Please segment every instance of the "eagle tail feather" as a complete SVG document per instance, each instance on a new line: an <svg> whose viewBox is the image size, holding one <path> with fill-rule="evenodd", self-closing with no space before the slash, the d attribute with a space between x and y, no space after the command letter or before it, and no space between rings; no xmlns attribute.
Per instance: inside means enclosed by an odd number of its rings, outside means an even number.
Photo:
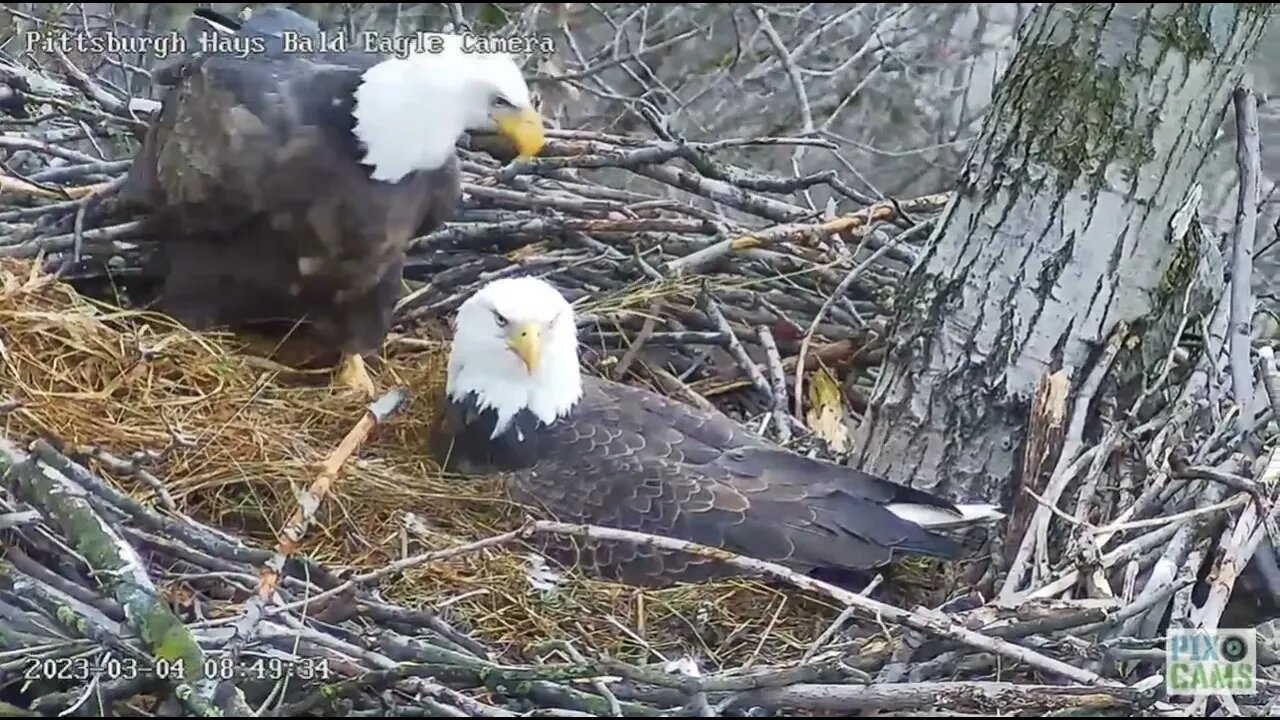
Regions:
<svg viewBox="0 0 1280 720"><path fill-rule="evenodd" d="M916 524L924 528L935 528L952 527L1002 519L1005 515L993 504L962 504L953 506L954 511L946 507L913 503L891 503L885 507L900 518Z"/></svg>
<svg viewBox="0 0 1280 720"><path fill-rule="evenodd" d="M226 15L208 8L196 8L193 12L194 16L204 21L218 31L227 34L232 34L238 31L242 26L239 21Z"/></svg>
<svg viewBox="0 0 1280 720"><path fill-rule="evenodd" d="M954 560L960 557L964 551L963 545L953 538L927 531L917 533L905 538L893 548L896 553L901 554L938 558L944 560Z"/></svg>
<svg viewBox="0 0 1280 720"><path fill-rule="evenodd" d="M951 560L963 555L964 548L957 539L935 532L935 527L915 522L913 516L904 517L897 511L909 503L871 503L836 493L814 508L816 512L814 527L821 531L813 535L814 542L805 542L802 553L806 562L816 565L869 568L888 561L891 555L919 555ZM921 517L925 511L931 511L935 517L922 519L940 520L949 510L927 505L915 505L915 517ZM802 549L797 541L798 554ZM798 533L791 536L798 541Z"/></svg>

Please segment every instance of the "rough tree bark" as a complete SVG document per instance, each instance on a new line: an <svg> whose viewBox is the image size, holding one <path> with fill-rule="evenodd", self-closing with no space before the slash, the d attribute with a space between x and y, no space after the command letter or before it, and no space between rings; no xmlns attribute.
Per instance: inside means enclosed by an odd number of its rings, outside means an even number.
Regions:
<svg viewBox="0 0 1280 720"><path fill-rule="evenodd" d="M1041 378L1060 369L1069 374L1073 398L1117 328L1131 333L1124 347L1149 358L1163 358L1173 337L1167 322L1180 316L1189 277L1202 272L1205 244L1196 233L1173 234L1169 225L1191 192L1245 65L1267 24L1267 4L1041 4L1034 9L1020 35L1020 48L1002 80L952 203L900 295L895 350L888 358L868 412L856 434L854 463L900 481L966 500L1009 502L1019 476L1028 408ZM1119 372L1137 376L1143 363L1119 364Z"/></svg>

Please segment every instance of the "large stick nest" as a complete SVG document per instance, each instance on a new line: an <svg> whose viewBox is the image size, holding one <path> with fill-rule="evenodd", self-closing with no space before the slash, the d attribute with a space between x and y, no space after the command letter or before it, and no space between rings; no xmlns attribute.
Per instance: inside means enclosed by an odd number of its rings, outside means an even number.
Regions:
<svg viewBox="0 0 1280 720"><path fill-rule="evenodd" d="M888 239L908 228L917 241L928 227L905 213L933 214L946 202L942 196L824 216L776 197L830 181L850 194L832 174L796 180L756 177L711 159L711 153L780 140L732 141L715 146L555 130L542 162L507 166L500 146L491 154L462 148L467 190L458 222L415 242L396 332L371 370L379 386L404 389L404 397L329 477L324 465L367 411L360 398L330 386L328 373L307 374L266 360L259 339L195 331L139 306L149 285L138 269L150 246L142 218L112 214L112 197L86 191L126 170L130 142L105 159L85 160L94 145L73 134L88 111L90 134L135 134L141 123L65 58L56 74L6 64L10 87L29 108L53 102L54 116L3 138L16 174L5 177L4 234L0 239L0 404L13 549L4 568L11 607L55 613L63 601L92 620L69 635L48 628L5 645L29 658L163 658L166 651L148 642L126 590L93 581L94 572L124 572L134 551L159 603L145 611L181 617L210 658L236 653L243 668L274 645L278 658L327 657L334 661L335 700L316 701L298 689L276 703L286 713L377 705L383 686L421 695L416 702L475 710L466 697L415 678L424 671L376 658L442 662L454 669L444 686L501 691L486 703L528 703L607 713L619 701L628 712L709 700L661 672L648 679L649 695L553 684L603 671L582 658L612 658L617 670L644 677L652 663L693 658L701 672L791 664L816 656L794 680L833 677L829 651L852 643L889 650L878 628L832 634L841 604L756 578L652 591L616 586L539 564L517 541L471 550L468 545L521 527L522 516L488 480L444 476L424 451L444 376L448 314L479 284L508 272L544 272L580 302L591 372L610 373L693 402L717 402L746 421L773 419L775 435L828 452L772 395L783 371L793 374L802 341L806 366L849 379L845 397L857 398L870 380L855 370L875 362L885 288L912 257L907 244L890 249ZM81 683L43 680L6 699L50 712L88 701ZM726 203L732 217L714 215L697 202L610 187L622 171ZM42 482L53 476L91 499L87 508L109 534L79 525ZM927 563L905 565L888 594L924 597L939 585ZM153 687L99 674L102 707ZM324 601L262 617L264 587L286 603L338 588ZM303 616L321 619L309 634L333 641L300 648L282 643ZM196 713L209 707L215 694L199 684L184 704ZM350 645L356 626L385 638L360 650ZM448 557L408 562L382 573L390 563L437 549ZM266 697L241 677L237 689L255 706ZM529 664L494 677L483 672L493 662ZM342 587L342 574L370 578L356 587ZM496 688L493 677L526 681L520 686ZM216 633L230 626L242 637L229 643ZM871 253L898 265L868 264ZM59 601L56 590L84 588ZM646 323L670 315L657 332ZM220 698L233 711L245 700Z"/></svg>
<svg viewBox="0 0 1280 720"><path fill-rule="evenodd" d="M8 260L0 264L0 316L7 338L5 371L0 380L0 396L11 402L5 434L14 442L56 437L65 451L145 503L171 507L178 512L271 548L299 508L298 495L308 492L320 465L362 415L364 405L348 391L305 381L255 357L233 336L191 332L162 316L116 309L88 299L27 262ZM385 597L412 607L447 607L449 617L483 641L518 652L547 639L572 639L584 650L619 657L706 652L716 664L738 665L750 659L770 662L796 655L836 617L830 605L746 581L645 592L574 577L553 591L540 592L530 559L517 547L495 549L410 568L380 586ZM298 551L325 566L361 572L379 568L409 552L443 549L515 529L521 522L519 510L504 502L494 481L444 475L423 449L438 406L447 342L418 339L407 348L391 342L375 382L407 388L410 399L344 467ZM203 610L206 617L235 612L234 607ZM192 591L192 585L176 581L167 592ZM160 488L138 478L143 472L159 480Z"/></svg>
<svg viewBox="0 0 1280 720"><path fill-rule="evenodd" d="M513 164L491 139L472 138L461 147L466 190L458 221L414 242L395 332L371 370L380 388L395 388L373 406L329 384L329 373L308 374L264 360L261 344L246 337L191 331L138 305L149 284L139 269L151 245L142 217L123 216L87 189L120 177L146 116L147 103L127 103L62 56L49 69L0 60L6 126L0 196L0 524L6 549L0 573L0 713L244 713L261 706L278 715L610 715L965 711L998 713L1170 711L1151 675L1163 646L1133 639L1152 606L1188 604L1198 565L1159 565L1165 546L1190 546L1202 561L1214 552L1221 514L1247 507L1249 493L1167 524L1126 514L1105 519L1124 540L1098 558L1069 554L1057 540L1039 596L1010 608L983 603L965 566L912 561L891 568L868 596L817 585L769 568L745 579L662 590L628 589L539 564L520 543L530 527L490 481L444 476L426 454L426 435L437 410L451 313L480 283L517 271L545 274L579 303L588 368L693 403L711 403L797 450L841 458L876 375L897 293L948 196L872 202L832 172L781 178L745 169L754 155L802 144L817 152L830 148L816 139L740 138L700 144L676 137L655 117L646 137L555 129L542 159ZM1156 567L1164 579L1136 598L1090 597L1090 587ZM1276 686L1266 682L1248 710L1263 711ZM327 672L278 682L283 666ZM155 676L181 659L190 676Z"/></svg>

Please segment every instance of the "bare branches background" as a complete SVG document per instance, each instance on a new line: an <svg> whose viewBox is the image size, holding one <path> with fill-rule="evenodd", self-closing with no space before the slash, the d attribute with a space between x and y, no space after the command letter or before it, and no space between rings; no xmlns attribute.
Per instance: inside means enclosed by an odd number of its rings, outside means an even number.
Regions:
<svg viewBox="0 0 1280 720"><path fill-rule="evenodd" d="M803 175L834 169L857 180L852 189L876 199L932 193L947 189L964 161L970 141L1016 43L1016 29L1032 3L677 4L601 3L462 4L335 3L297 5L296 9L317 19L326 28L353 34L371 30L397 34L440 29L460 18L476 32L550 36L557 46L554 56L528 59L545 112L563 127L651 135L665 131L685 139L707 141L729 136L808 135L828 141L828 146L743 148L731 160L753 167ZM123 3L7 3L0 16L0 44L11 58L27 53L25 32L38 28L150 35L174 30L195 4ZM1272 292L1279 256L1272 229L1280 215L1280 199L1274 178L1280 177L1280 141L1280 111L1267 99L1278 87L1273 69L1280 60L1280 26L1273 26L1252 67L1261 99L1263 173L1259 277L1260 293ZM1227 123L1206 178L1203 211L1214 230L1226 231L1233 216L1236 186L1231 167L1235 131ZM70 58L92 75L123 89L144 87L140 77L157 61L141 54L76 57ZM817 213L841 198L816 187L806 197ZM212 3L207 6L231 14L263 3Z"/></svg>
<svg viewBox="0 0 1280 720"><path fill-rule="evenodd" d="M528 66L547 114L564 127L654 135L653 123L682 138L706 141L728 136L807 135L827 140L833 147L781 147L745 149L734 160L757 168L806 174L834 168L858 180L855 190L877 199L933 192L947 185L958 169L997 79L1013 49L1014 29L1030 5L1015 3L977 4L771 4L767 5L568 3L564 4L460 4L465 21L478 32L544 35L555 39L555 56L530 59ZM0 22L0 41L9 57L25 54L27 30L51 27L126 35L163 33L175 29L193 5L79 3L71 4L12 3ZM436 30L453 21L452 4L300 4L299 11L316 17L325 28L355 34L369 30L402 34L421 29ZM69 56L86 71L120 88L143 87L131 79L155 65L155 58L138 54L92 57ZM808 200L821 212L830 196L815 190ZM240 5L214 2L213 9L234 14Z"/></svg>

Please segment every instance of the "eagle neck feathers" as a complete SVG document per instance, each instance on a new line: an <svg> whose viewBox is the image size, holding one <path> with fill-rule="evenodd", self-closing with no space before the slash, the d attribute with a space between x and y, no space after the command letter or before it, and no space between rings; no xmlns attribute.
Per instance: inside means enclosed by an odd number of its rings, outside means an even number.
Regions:
<svg viewBox="0 0 1280 720"><path fill-rule="evenodd" d="M470 86L456 73L446 72L447 68L431 67L432 60L429 54L425 57L390 58L379 63L365 72L354 93L353 133L363 151L362 163L370 167L373 180L396 182L414 172L436 170L454 158L457 140L475 119L467 116L467 109L478 105L464 96Z"/></svg>
<svg viewBox="0 0 1280 720"><path fill-rule="evenodd" d="M495 353L474 352L454 355L451 359L446 395L448 419L455 439L453 453L486 465L511 470L526 468L537 462L555 432L563 423L570 422L582 399L583 387L578 368L575 347L569 343L567 357L556 357L557 349L548 349L552 356L533 377L511 365L512 354L500 351Z"/></svg>
<svg viewBox="0 0 1280 720"><path fill-rule="evenodd" d="M451 447L448 451L451 461L462 467L480 471L495 470L509 472L528 469L542 460L559 425L569 420L576 407L576 403L548 421L527 407L520 408L509 414L502 413L497 407L483 402L475 392L468 392L461 396L450 395L447 400L446 421Z"/></svg>

